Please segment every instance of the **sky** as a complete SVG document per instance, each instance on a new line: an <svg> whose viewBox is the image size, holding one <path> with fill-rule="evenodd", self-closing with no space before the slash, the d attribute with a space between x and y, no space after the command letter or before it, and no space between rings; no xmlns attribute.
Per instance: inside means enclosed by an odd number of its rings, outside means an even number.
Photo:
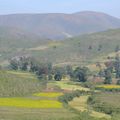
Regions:
<svg viewBox="0 0 120 120"><path fill-rule="evenodd" d="M71 13L83 11L94 11L103 12L109 14L113 16L118 17L120 18L120 0L0 0L0 14L6 14L23 13Z"/></svg>

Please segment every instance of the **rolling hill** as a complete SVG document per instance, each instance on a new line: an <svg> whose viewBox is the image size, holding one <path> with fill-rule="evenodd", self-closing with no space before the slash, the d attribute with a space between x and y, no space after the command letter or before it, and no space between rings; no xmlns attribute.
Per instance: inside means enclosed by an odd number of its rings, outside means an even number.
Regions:
<svg viewBox="0 0 120 120"><path fill-rule="evenodd" d="M16 29L25 30L23 31L28 31L31 33L33 33L41 37L42 38L57 39L61 39L70 37L74 37L74 36L83 34L97 32L107 30L109 29L120 28L120 19L113 17L103 13L97 12L87 11L83 11L85 12L81 12L70 14L57 13L39 14L22 14L4 15L0 15L0 26L6 27L10 27Z"/></svg>
<svg viewBox="0 0 120 120"><path fill-rule="evenodd" d="M32 33L22 30L16 28L8 27L0 27L0 61L1 59L4 60L10 58L11 58L11 56L23 54L25 51L23 50L28 48L37 46L38 44L40 45L47 44L45 43L49 40L43 39L42 39L38 36L36 34Z"/></svg>
<svg viewBox="0 0 120 120"><path fill-rule="evenodd" d="M0 58L2 61L17 55L29 54L29 55L39 59L41 61L48 61L58 65L74 64L93 63L101 61L102 58L106 59L108 55L112 53L114 53L116 46L120 45L120 29L116 29L114 30L107 30L109 31L95 33L89 34L84 35L71 38L61 41L47 41L41 44L42 43L35 42L35 44L29 41L29 44L32 46L28 46L24 44L20 46L16 42L16 46L14 46L14 49L11 49L8 45L7 48L8 51L6 51L2 52L2 56ZM11 39L11 43L12 45L12 41ZM14 44L14 41L13 42Z"/></svg>

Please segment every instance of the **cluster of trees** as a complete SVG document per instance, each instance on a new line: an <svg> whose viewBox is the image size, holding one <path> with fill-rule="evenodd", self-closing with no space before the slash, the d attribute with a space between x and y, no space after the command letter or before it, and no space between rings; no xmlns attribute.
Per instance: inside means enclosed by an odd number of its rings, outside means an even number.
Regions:
<svg viewBox="0 0 120 120"><path fill-rule="evenodd" d="M57 81L63 80L61 79L65 76L69 76L70 79L76 82L85 82L87 81L87 77L89 72L89 69L86 67L78 67L74 69L73 70L72 66L60 67L54 67L53 68L52 63L41 63L36 60L33 58L25 56L20 56L22 57L16 57L11 59L10 62L10 68L14 70L18 70L29 71L35 73L38 77L40 79L44 79L53 80L53 79Z"/></svg>
<svg viewBox="0 0 120 120"><path fill-rule="evenodd" d="M101 44L100 44L97 49L97 51L101 51L103 47L102 46ZM88 47L89 50L92 50L93 48L92 44L91 46L90 44Z"/></svg>
<svg viewBox="0 0 120 120"><path fill-rule="evenodd" d="M118 81L117 80L117 84L120 84L120 58L118 54L117 54L115 58L113 59L115 60L109 60L109 61L104 63L106 67L106 68L102 70L101 67L101 65L99 64L96 65L100 68L99 75L101 77L105 77L105 79L104 83L107 84L111 84L112 83L112 79L115 75L115 77Z"/></svg>

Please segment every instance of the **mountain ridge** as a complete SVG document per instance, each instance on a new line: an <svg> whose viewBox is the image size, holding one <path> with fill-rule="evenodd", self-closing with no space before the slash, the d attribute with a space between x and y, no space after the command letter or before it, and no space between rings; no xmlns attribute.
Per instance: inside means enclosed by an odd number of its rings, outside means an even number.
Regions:
<svg viewBox="0 0 120 120"><path fill-rule="evenodd" d="M111 29L120 28L120 19L118 18L113 17L104 13L98 12L86 11L82 11L84 12L78 12L70 14L61 13L57 13L35 14L16 14L4 15L0 15L0 26L11 27L27 31L35 34L41 37L41 38L56 39L63 39L68 37L80 35L88 33L92 33L106 30Z"/></svg>

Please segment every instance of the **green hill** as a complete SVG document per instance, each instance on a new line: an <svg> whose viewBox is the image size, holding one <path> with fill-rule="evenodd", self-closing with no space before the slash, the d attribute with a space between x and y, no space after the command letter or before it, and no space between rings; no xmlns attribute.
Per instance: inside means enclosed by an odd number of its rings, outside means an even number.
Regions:
<svg viewBox="0 0 120 120"><path fill-rule="evenodd" d="M21 53L23 54L25 52L24 49L32 47L39 45L37 44L42 45L44 44L48 41L44 39L44 40L39 37L36 35L29 32L26 32L26 31L15 28L9 27L0 27L0 61L2 61L10 58L15 55L20 55Z"/></svg>
<svg viewBox="0 0 120 120"><path fill-rule="evenodd" d="M11 38L10 43L10 44L9 43L7 45L7 43L9 39L4 39L5 45L2 43L3 46L1 47L5 48L5 51L2 51L1 61L4 60L5 60L17 55L29 55L39 59L41 61L48 61L58 65L75 64L93 63L99 61L99 58L103 57L115 51L116 46L120 45L120 29L116 29L114 30L110 30L103 32L96 33L84 35L68 39L61 41L43 41L45 42L39 41L33 41L33 39L25 39L21 40L21 38L19 42L13 42L18 40L12 40ZM13 45L10 45L11 44L15 44L14 47L10 47Z"/></svg>
<svg viewBox="0 0 120 120"><path fill-rule="evenodd" d="M33 56L41 58L42 60L46 60L54 62L56 64L62 64L60 65L69 64L76 64L85 63L89 63L93 62L97 60L99 61L100 56L101 57L103 57L111 53L115 51L116 46L120 45L120 29L115 29L117 30L108 30L108 31L91 34L89 34L81 36L76 37L62 41L58 42L52 42L50 43L54 45L53 46L48 44L47 45L46 44L47 48L43 50L42 51L38 49L39 50L33 50L29 51ZM97 57L98 59L96 59Z"/></svg>

